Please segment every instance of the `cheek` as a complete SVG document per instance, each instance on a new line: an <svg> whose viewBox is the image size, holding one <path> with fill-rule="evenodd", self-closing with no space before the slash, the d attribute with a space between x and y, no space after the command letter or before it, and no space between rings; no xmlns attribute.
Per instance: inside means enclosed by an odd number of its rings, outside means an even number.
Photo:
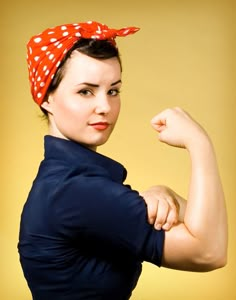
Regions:
<svg viewBox="0 0 236 300"><path fill-rule="evenodd" d="M79 106L75 101L65 100L65 98L61 99L58 99L58 100L55 106L55 111L56 115L62 119L68 119L72 118L77 115L80 111L81 110Z"/></svg>
<svg viewBox="0 0 236 300"><path fill-rule="evenodd" d="M119 101L116 106L115 111L116 118L118 118L120 112L121 104L120 106L120 101Z"/></svg>

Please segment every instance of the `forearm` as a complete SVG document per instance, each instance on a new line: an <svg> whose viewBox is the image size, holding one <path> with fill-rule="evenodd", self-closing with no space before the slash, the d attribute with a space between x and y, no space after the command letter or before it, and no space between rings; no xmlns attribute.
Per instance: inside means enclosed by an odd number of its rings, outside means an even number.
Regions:
<svg viewBox="0 0 236 300"><path fill-rule="evenodd" d="M198 145L194 145L188 149L190 156L192 169L187 206L184 218L184 224L192 235L199 240L200 247L209 260L213 256L215 257L211 259L226 259L227 243L227 220L225 203L223 190L218 170L217 162L212 144L208 137L203 137ZM218 254L219 258L214 256Z"/></svg>

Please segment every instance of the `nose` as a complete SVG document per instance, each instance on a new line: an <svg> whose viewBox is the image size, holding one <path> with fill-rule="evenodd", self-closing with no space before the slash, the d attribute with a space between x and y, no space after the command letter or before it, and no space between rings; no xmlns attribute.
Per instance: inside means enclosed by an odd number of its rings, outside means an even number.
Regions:
<svg viewBox="0 0 236 300"><path fill-rule="evenodd" d="M101 114L105 115L105 114L109 113L109 112L111 108L109 100L109 97L110 96L102 94L104 95L99 95L96 100L96 104L95 111L97 114Z"/></svg>

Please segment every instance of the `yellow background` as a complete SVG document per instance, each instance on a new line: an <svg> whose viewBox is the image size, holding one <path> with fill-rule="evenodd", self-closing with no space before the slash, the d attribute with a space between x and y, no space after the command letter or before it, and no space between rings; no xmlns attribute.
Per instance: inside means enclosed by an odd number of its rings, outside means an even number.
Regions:
<svg viewBox="0 0 236 300"><path fill-rule="evenodd" d="M236 13L235 1L225 0L161 0L130 1L92 0L88 1L72 0L43 0L39 1L25 0L7 0L0 3L1 59L0 77L1 87L1 107L0 128L1 132L0 215L0 300L27 300L31 298L18 261L17 245L20 213L43 154L43 137L47 130L45 122L40 118L39 110L33 102L29 91L28 76L25 58L26 52L25 45L30 37L48 27L65 23L92 20L96 20L114 27L122 27L132 25L141 27L141 31L133 36L118 39L124 65L121 115L113 136L106 146L101 148L101 152L122 162L129 170L128 181L135 189L142 190L154 184L166 184L185 196L187 192L189 175L189 160L186 152L158 143L155 132L151 128L149 122L154 115L166 107L179 106L190 112L209 132L215 145L227 202L229 221L229 255L228 264L225 268L208 273L195 273L175 271L156 267L146 263L138 285L133 294L132 300L150 300L154 299L231 300L236 299L236 251L235 234L236 214L235 165L236 141L235 137L236 101L235 25Z"/></svg>

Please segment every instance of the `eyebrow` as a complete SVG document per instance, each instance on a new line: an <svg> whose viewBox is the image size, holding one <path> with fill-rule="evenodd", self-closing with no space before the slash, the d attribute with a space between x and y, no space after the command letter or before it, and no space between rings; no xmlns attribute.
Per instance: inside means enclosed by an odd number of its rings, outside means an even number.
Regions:
<svg viewBox="0 0 236 300"><path fill-rule="evenodd" d="M98 86L100 85L91 83L85 82L83 82L77 85L87 85L93 87L100 87ZM113 86L117 84L123 82L120 80L115 81L117 82L111 83L111 86Z"/></svg>

